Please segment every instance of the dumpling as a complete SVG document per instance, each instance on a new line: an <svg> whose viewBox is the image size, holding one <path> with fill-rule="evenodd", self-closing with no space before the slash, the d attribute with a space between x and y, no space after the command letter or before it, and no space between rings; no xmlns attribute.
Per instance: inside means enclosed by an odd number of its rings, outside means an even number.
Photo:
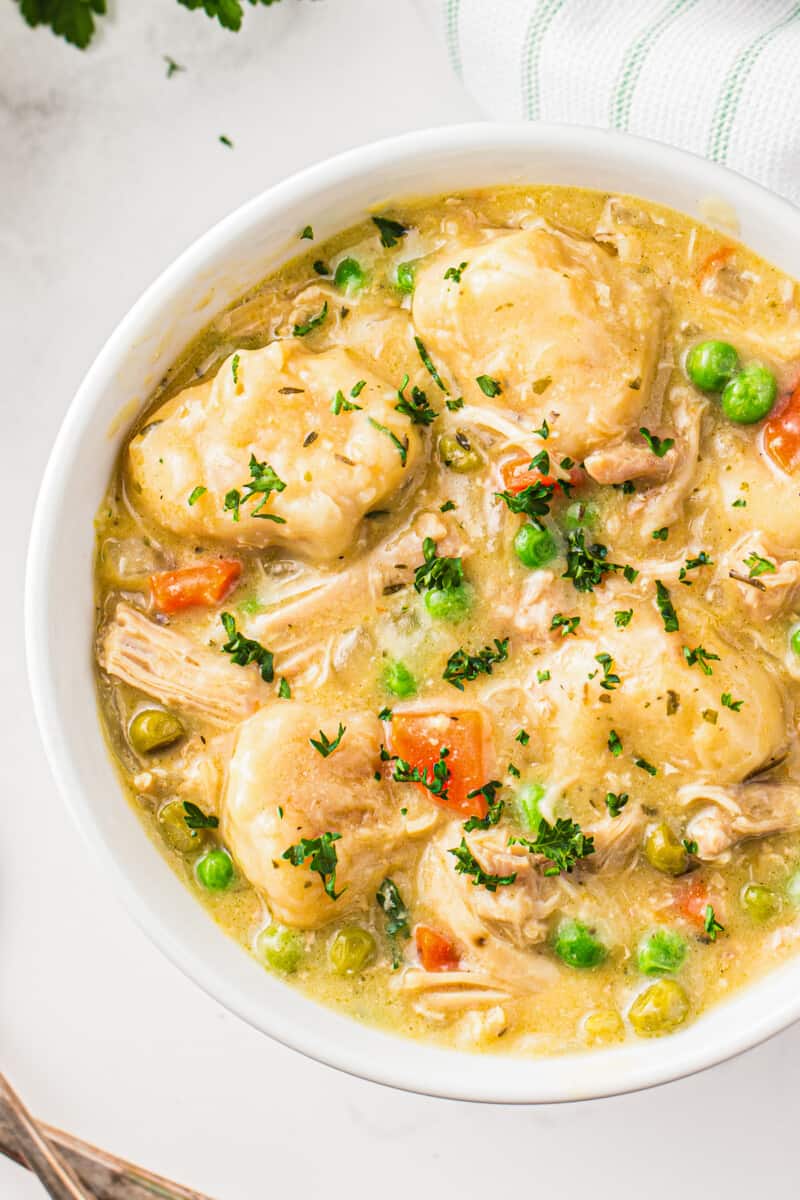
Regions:
<svg viewBox="0 0 800 1200"><path fill-rule="evenodd" d="M370 509L389 504L412 479L423 457L424 442L418 428L396 409L398 389L345 349L335 348L316 354L306 350L298 339L286 339L255 351L241 351L223 364L214 380L184 391L163 405L128 447L128 470L134 503L153 521L177 534L198 539L210 538L257 549L286 544L299 554L322 563L338 557L350 547L362 518ZM250 497L248 484L263 487ZM227 499L235 491L241 503Z"/></svg>
<svg viewBox="0 0 800 1200"><path fill-rule="evenodd" d="M413 320L429 352L449 369L468 403L505 409L523 415L531 430L546 419L552 431L550 447L576 459L637 427L652 384L661 336L661 308L656 292L598 246L542 225L521 231L491 231L480 245L456 245L419 267L414 291ZM496 381L502 391L488 399L475 380L481 375ZM458 279L444 277L447 267L466 263Z"/></svg>

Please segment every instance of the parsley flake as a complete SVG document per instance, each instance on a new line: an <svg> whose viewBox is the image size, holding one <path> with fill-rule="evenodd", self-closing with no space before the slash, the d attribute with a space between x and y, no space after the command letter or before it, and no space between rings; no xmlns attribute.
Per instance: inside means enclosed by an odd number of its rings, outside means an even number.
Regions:
<svg viewBox="0 0 800 1200"><path fill-rule="evenodd" d="M749 578L756 578L766 573L774 573L778 570L773 562L755 553L751 553L744 561L744 565L749 568Z"/></svg>
<svg viewBox="0 0 800 1200"><path fill-rule="evenodd" d="M594 843L592 835L585 835L578 824L569 819L559 817L552 826L542 816L534 839L519 837L509 837L509 844L517 844L525 846L531 854L540 854L552 864L544 872L544 876L552 876L565 872L570 873L578 861L594 853Z"/></svg>
<svg viewBox="0 0 800 1200"><path fill-rule="evenodd" d="M444 272L444 280L452 280L460 284L461 276L468 264L466 261L460 263L458 267L450 267Z"/></svg>
<svg viewBox="0 0 800 1200"><path fill-rule="evenodd" d="M713 906L709 904L705 907L704 918L704 929L706 934L711 941L715 941L719 932L724 932L725 928L716 918Z"/></svg>
<svg viewBox="0 0 800 1200"><path fill-rule="evenodd" d="M509 639L494 639L494 648L486 646L475 654L470 654L461 647L451 654L447 662L442 678L461 691L464 691L464 681L473 681L481 674L491 675L494 665L507 660Z"/></svg>
<svg viewBox="0 0 800 1200"><path fill-rule="evenodd" d="M260 501L251 511L250 516L270 520L279 523L285 523L284 518L271 513L262 512L272 492L282 492L287 486L268 463L256 461L255 455L251 453L249 465L251 480L243 485L243 492L232 488L224 497L224 511L232 511L235 523L240 520L241 505L253 499L257 496L261 497Z"/></svg>
<svg viewBox="0 0 800 1200"><path fill-rule="evenodd" d="M615 611L614 618L615 626L619 628L624 628L629 625L633 615L633 609L621 610Z"/></svg>
<svg viewBox="0 0 800 1200"><path fill-rule="evenodd" d="M183 801L184 816L184 820L187 826L192 832L192 837L196 836L196 831L203 829L216 829L219 825L219 820L217 816L204 813L202 809L191 801Z"/></svg>
<svg viewBox="0 0 800 1200"><path fill-rule="evenodd" d="M484 374L476 377L476 382L486 397L492 398L502 394L502 387L496 379Z"/></svg>
<svg viewBox="0 0 800 1200"><path fill-rule="evenodd" d="M622 811L627 804L629 799L629 794L622 792L618 793L608 792L605 798L605 803L610 817L614 818L620 815Z"/></svg>
<svg viewBox="0 0 800 1200"><path fill-rule="evenodd" d="M205 494L207 493L207 488L199 485L193 489L188 498L188 506L194 506L199 499Z"/></svg>
<svg viewBox="0 0 800 1200"><path fill-rule="evenodd" d="M296 844L289 847L283 852L282 857L296 867L303 865L310 858L309 869L320 875L326 893L333 900L337 900L345 889L337 893L335 889L337 864L338 860L336 848L333 843L341 838L341 833L327 831L315 838L303 838Z"/></svg>
<svg viewBox="0 0 800 1200"><path fill-rule="evenodd" d="M667 633L679 631L679 620L675 609L671 601L669 590L660 580L656 580L656 603L663 620L664 628Z"/></svg>
<svg viewBox="0 0 800 1200"><path fill-rule="evenodd" d="M644 438L653 454L659 458L663 458L670 449L674 446L675 442L673 438L660 438L656 435L652 434L646 427L642 427L638 430Z"/></svg>
<svg viewBox="0 0 800 1200"><path fill-rule="evenodd" d="M406 373L403 378L398 393L399 402L394 406L395 410L409 417L412 423L427 426L433 422L439 414L429 405L425 391L416 386L412 388L410 398L405 395L405 389L408 385L410 379Z"/></svg>
<svg viewBox="0 0 800 1200"><path fill-rule="evenodd" d="M449 395L449 390L442 380L440 375L437 369L433 363L423 342L418 336L415 336L414 342L422 362L428 372L441 391Z"/></svg>
<svg viewBox="0 0 800 1200"><path fill-rule="evenodd" d="M461 586L465 582L461 557L438 557L436 542L431 538L425 538L422 545L424 561L415 571L414 588L419 593L432 590L451 590Z"/></svg>
<svg viewBox="0 0 800 1200"><path fill-rule="evenodd" d="M721 701L722 705L737 713L741 710L743 704L743 700L738 700L734 701L731 693L726 692L721 695Z"/></svg>
<svg viewBox="0 0 800 1200"><path fill-rule="evenodd" d="M229 612L224 612L219 616L228 639L221 648L222 652L230 655L232 663L244 667L248 666L254 663L258 665L261 677L267 683L272 683L274 678L273 661L274 656L271 651L264 647L257 641L246 637L237 629L234 617Z"/></svg>
<svg viewBox="0 0 800 1200"><path fill-rule="evenodd" d="M337 734L333 740L329 739L327 735L320 728L319 733L319 739L309 738L309 741L312 746L322 757L327 758L340 746L343 736L346 731L346 727L339 721Z"/></svg>
<svg viewBox="0 0 800 1200"><path fill-rule="evenodd" d="M397 245L399 240L407 234L408 229L398 221L383 217L379 217L373 216L371 219L379 231L381 244L385 248L392 248Z"/></svg>
<svg viewBox="0 0 800 1200"><path fill-rule="evenodd" d="M468 847L466 840L462 837L459 847L447 851L456 858L455 869L457 873L471 876L473 886L483 886L488 892L495 892L499 886L508 886L514 883L517 877L515 872L505 876L494 874L489 874L484 871Z"/></svg>
<svg viewBox="0 0 800 1200"><path fill-rule="evenodd" d="M707 652L703 646L699 645L693 649L683 645L682 649L683 655L688 666L699 665L703 673L707 676L711 676L713 672L712 668L708 665L710 661L720 661L719 656L713 653Z"/></svg>

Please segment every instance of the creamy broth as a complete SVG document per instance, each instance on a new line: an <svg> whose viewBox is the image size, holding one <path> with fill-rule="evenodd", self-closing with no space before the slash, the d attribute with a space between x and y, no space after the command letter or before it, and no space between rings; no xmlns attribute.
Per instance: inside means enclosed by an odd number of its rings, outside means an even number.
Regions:
<svg viewBox="0 0 800 1200"><path fill-rule="evenodd" d="M293 985L359 1019L441 1044L514 1053L552 1053L672 1032L793 951L800 928L800 764L796 740L800 680L800 297L796 283L728 237L655 204L576 188L495 189L399 204L322 244L300 237L297 257L219 317L183 352L130 432L97 521L98 686L102 719L129 798L161 852L227 933Z"/></svg>

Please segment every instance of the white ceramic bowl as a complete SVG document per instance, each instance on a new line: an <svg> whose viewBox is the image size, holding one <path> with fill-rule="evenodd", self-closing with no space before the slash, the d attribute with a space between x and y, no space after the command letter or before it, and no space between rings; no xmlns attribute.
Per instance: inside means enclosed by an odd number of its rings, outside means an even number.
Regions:
<svg viewBox="0 0 800 1200"><path fill-rule="evenodd" d="M251 201L202 237L159 277L127 315L98 356L67 412L42 483L33 526L27 573L26 626L30 679L41 732L54 774L72 816L140 924L171 959L214 997L264 1032L317 1059L363 1077L415 1091L454 1098L509 1102L551 1102L597 1097L658 1084L710 1066L756 1044L800 1017L800 957L667 1039L633 1040L620 1048L539 1060L449 1052L380 1032L321 1007L266 972L219 929L155 851L122 795L98 725L91 661L93 630L93 518L108 482L124 427L180 350L221 309L297 251L297 229L309 221L320 240L361 219L367 210L399 197L441 193L484 185L554 183L634 193L696 216L707 197L721 197L735 208L745 242L790 273L800 277L800 210L727 170L654 142L577 127L478 124L415 133L354 150L295 175Z"/></svg>

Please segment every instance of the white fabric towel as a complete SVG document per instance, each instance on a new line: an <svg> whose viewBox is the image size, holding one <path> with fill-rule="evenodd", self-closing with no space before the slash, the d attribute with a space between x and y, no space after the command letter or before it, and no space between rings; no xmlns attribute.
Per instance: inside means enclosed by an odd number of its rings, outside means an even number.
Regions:
<svg viewBox="0 0 800 1200"><path fill-rule="evenodd" d="M418 0L439 22L454 69L488 114L499 119L574 123L626 131L670 143L726 165L800 204L800 3L783 0Z"/></svg>

